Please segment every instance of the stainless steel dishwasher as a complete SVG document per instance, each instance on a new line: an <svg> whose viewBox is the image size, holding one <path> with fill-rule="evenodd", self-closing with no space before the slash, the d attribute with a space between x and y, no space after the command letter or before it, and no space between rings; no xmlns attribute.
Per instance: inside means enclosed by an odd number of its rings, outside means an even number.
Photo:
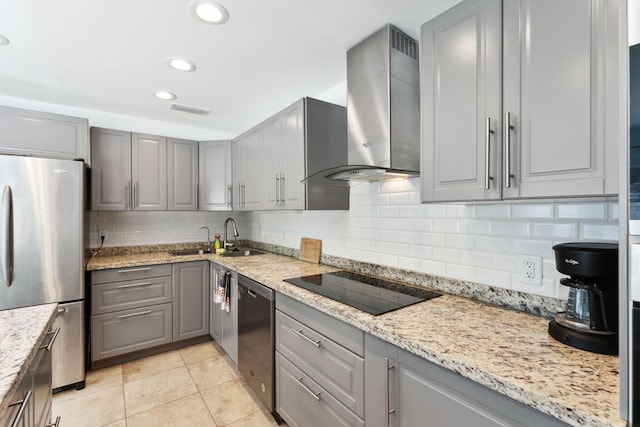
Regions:
<svg viewBox="0 0 640 427"><path fill-rule="evenodd" d="M245 379L264 403L271 413L274 413L275 402L274 395L274 312L275 308L274 299L274 291L242 275L238 275L238 368Z"/></svg>

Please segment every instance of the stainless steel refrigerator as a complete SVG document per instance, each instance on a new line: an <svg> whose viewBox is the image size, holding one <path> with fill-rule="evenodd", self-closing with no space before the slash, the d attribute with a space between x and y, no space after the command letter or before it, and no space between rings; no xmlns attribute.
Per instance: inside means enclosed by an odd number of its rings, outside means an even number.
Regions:
<svg viewBox="0 0 640 427"><path fill-rule="evenodd" d="M0 156L0 310L29 306L46 303L60 303L55 323L61 329L53 349L53 388L84 387L85 373L85 313L84 258L85 167L82 161L61 160L5 155Z"/></svg>

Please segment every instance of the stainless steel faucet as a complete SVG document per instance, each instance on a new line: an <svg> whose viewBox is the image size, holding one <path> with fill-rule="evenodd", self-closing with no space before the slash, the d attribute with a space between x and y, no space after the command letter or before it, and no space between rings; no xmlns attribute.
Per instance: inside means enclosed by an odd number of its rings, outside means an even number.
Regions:
<svg viewBox="0 0 640 427"><path fill-rule="evenodd" d="M224 227L224 240L223 244L225 249L228 246L233 246L233 244L228 244L227 233L228 223L231 221L234 238L234 245L236 240L236 239L239 235L237 228L236 221L232 218L230 217L225 220Z"/></svg>
<svg viewBox="0 0 640 427"><path fill-rule="evenodd" d="M210 231L210 229L206 226L204 226L200 228L200 231L204 229L208 230L207 231L207 244L206 249L207 251L211 251Z"/></svg>

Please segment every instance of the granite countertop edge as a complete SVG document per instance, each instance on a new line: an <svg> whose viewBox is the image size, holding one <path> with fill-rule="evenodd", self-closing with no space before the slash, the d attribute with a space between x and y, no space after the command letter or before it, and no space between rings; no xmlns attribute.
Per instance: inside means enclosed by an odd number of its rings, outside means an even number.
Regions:
<svg viewBox="0 0 640 427"><path fill-rule="evenodd" d="M484 369L481 364L458 356L455 352L449 353L448 349L440 349L428 342L411 337L411 332L403 333L390 326L401 313L410 314L413 310L418 316L422 307L432 307L430 300L413 306L380 316L373 316L285 282L286 278L339 270L340 268L309 263L285 256L268 253L264 255L234 258L210 254L183 256L173 256L165 252L152 254L124 255L92 258L86 267L88 271L169 263L209 260L234 270L273 289L401 348L539 411L574 426L589 425L595 427L621 427L627 425L626 421L610 414L602 414L602 408L592 410L590 405L586 405L584 410L568 404L561 391L556 398L510 378L499 375L499 370ZM489 313L507 311L516 318L530 320L538 316L497 307L457 296L445 294L447 300L454 304L464 304ZM586 355L605 361L609 365L613 364L613 356L596 356L554 342L546 335L546 328L539 338L545 346L548 339L554 352L563 351L575 357ZM280 263L279 267L290 266L291 275L271 271L264 266L272 266L274 261ZM616 399L616 412L619 405ZM536 320L540 324L541 318Z"/></svg>
<svg viewBox="0 0 640 427"><path fill-rule="evenodd" d="M40 343L49 330L55 318L57 303L46 304L0 311L0 418L4 414L8 407L10 399L16 391L38 351Z"/></svg>

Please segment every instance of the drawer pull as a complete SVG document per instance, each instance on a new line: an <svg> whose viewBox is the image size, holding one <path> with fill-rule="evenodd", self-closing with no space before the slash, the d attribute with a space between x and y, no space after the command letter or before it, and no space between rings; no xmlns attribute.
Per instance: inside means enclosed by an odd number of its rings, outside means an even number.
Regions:
<svg viewBox="0 0 640 427"><path fill-rule="evenodd" d="M15 402L10 403L9 406L21 405L10 427L16 427L20 425L24 415L25 410L29 403L30 399L32 395L32 390L28 390L23 399Z"/></svg>
<svg viewBox="0 0 640 427"><path fill-rule="evenodd" d="M292 331L299 336L307 341L311 343L317 347L320 347L321 341L319 340L316 341L310 338L303 334L303 330L298 330L294 328L291 328Z"/></svg>
<svg viewBox="0 0 640 427"><path fill-rule="evenodd" d="M291 376L299 385L317 401L320 401L320 392L315 393L305 385L302 381L303 377L299 377Z"/></svg>
<svg viewBox="0 0 640 427"><path fill-rule="evenodd" d="M119 270L116 272L120 273L124 273L137 272L147 271L151 270L151 267L143 267L141 268L136 268L124 270Z"/></svg>
<svg viewBox="0 0 640 427"><path fill-rule="evenodd" d="M39 348L40 349L46 349L46 351L50 351L52 346L56 339L60 331L60 328L58 327L53 332L49 332L46 334L44 335L52 335L52 337L48 345L44 345Z"/></svg>
<svg viewBox="0 0 640 427"><path fill-rule="evenodd" d="M59 427L60 421L60 416L57 416L55 422L50 424L48 424L44 427Z"/></svg>
<svg viewBox="0 0 640 427"><path fill-rule="evenodd" d="M140 283L131 284L125 285L121 285L117 287L119 289L123 289L137 287L147 286L153 284L150 282L142 282Z"/></svg>
<svg viewBox="0 0 640 427"><path fill-rule="evenodd" d="M152 313L151 312L151 310L147 310L142 312L134 313L123 315L118 316L119 319L123 319L132 317L144 315Z"/></svg>

